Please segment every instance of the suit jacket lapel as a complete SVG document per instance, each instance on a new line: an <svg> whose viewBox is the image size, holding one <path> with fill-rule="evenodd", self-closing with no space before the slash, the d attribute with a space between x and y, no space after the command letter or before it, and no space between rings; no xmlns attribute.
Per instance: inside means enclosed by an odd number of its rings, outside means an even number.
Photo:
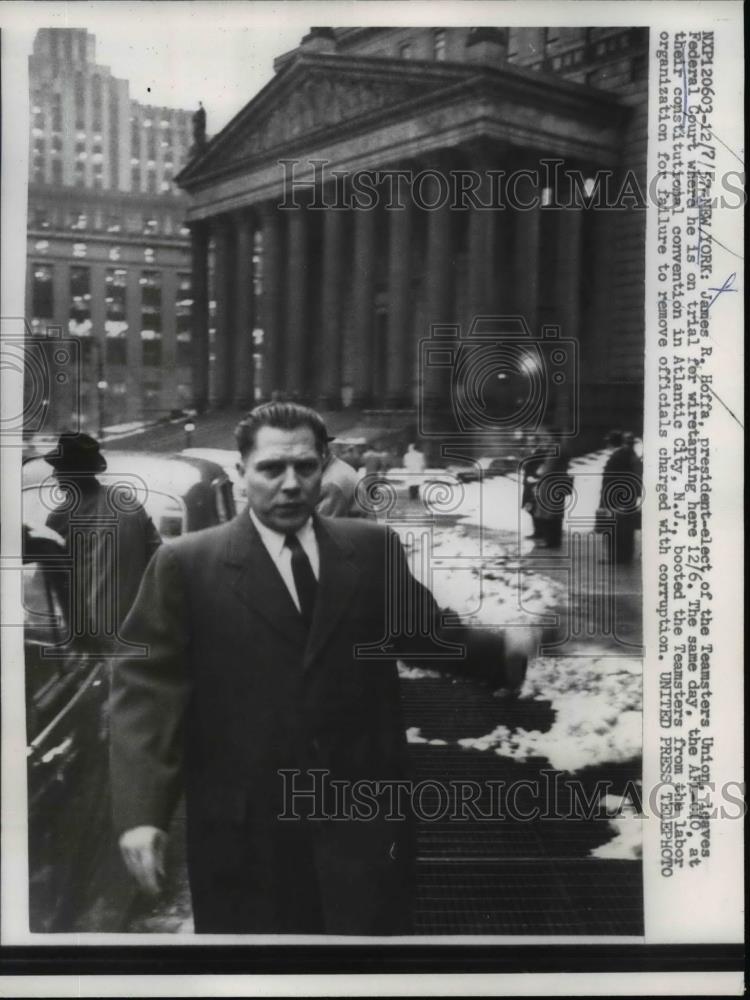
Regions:
<svg viewBox="0 0 750 1000"><path fill-rule="evenodd" d="M315 517L315 527L320 557L320 574L315 609L309 635L305 659L305 668L309 667L352 602L359 582L360 572L352 560L353 550L345 539L335 537L324 520Z"/></svg>
<svg viewBox="0 0 750 1000"><path fill-rule="evenodd" d="M268 624L286 638L292 638L304 646L307 636L307 632L298 611L280 574L254 526L247 510L243 510L232 522L225 549L224 558L231 572L231 586L242 602L264 617Z"/></svg>

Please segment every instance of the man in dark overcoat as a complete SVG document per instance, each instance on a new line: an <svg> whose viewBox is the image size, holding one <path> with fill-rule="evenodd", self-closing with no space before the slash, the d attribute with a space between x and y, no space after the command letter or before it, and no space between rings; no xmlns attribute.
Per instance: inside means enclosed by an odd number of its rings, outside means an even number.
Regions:
<svg viewBox="0 0 750 1000"><path fill-rule="evenodd" d="M250 506L229 523L164 544L150 564L124 632L128 640L146 645L149 655L116 663L112 702L112 773L115 819L125 863L144 890L158 892L167 827L179 796L186 795L188 867L196 932L372 934L408 934L414 874L413 824L392 793L408 776L405 732L399 704L397 657L478 673L499 687L525 657L498 632L440 627L440 614L430 594L411 575L395 533L369 520L331 519L314 515L328 435L317 413L290 402L259 406L239 425L237 437ZM357 802L346 804L346 789L357 789Z"/></svg>

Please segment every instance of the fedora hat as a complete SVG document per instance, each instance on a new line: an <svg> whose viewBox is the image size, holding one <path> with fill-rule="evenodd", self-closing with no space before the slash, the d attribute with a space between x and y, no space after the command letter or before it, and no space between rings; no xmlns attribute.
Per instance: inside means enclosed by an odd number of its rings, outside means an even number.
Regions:
<svg viewBox="0 0 750 1000"><path fill-rule="evenodd" d="M63 432L60 436L57 446L42 457L56 470L73 473L92 473L104 471L107 466L106 460L101 453L99 443L92 437L84 433Z"/></svg>

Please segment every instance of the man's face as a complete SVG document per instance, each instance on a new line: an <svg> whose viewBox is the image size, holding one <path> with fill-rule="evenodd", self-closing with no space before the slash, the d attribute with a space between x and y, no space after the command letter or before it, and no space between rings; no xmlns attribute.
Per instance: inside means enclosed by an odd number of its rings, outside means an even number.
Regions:
<svg viewBox="0 0 750 1000"><path fill-rule="evenodd" d="M246 487L250 506L260 521L273 530L284 533L297 531L307 520L314 510L319 497L323 461L315 446L315 440L312 430L306 426L288 430L264 426L257 432L255 446L237 465Z"/></svg>

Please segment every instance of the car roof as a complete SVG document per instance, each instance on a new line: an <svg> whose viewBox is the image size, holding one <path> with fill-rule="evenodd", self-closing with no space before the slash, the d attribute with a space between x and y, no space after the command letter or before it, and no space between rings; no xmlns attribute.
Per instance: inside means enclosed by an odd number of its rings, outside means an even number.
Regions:
<svg viewBox="0 0 750 1000"><path fill-rule="evenodd" d="M201 482L228 478L221 464L203 458L165 453L149 453L130 451L103 451L107 464L107 470L96 475L105 483L113 474L128 474L142 479L152 488L162 490L172 489L182 495L194 485ZM26 461L23 468L23 486L39 483L52 474L52 467L40 456Z"/></svg>

